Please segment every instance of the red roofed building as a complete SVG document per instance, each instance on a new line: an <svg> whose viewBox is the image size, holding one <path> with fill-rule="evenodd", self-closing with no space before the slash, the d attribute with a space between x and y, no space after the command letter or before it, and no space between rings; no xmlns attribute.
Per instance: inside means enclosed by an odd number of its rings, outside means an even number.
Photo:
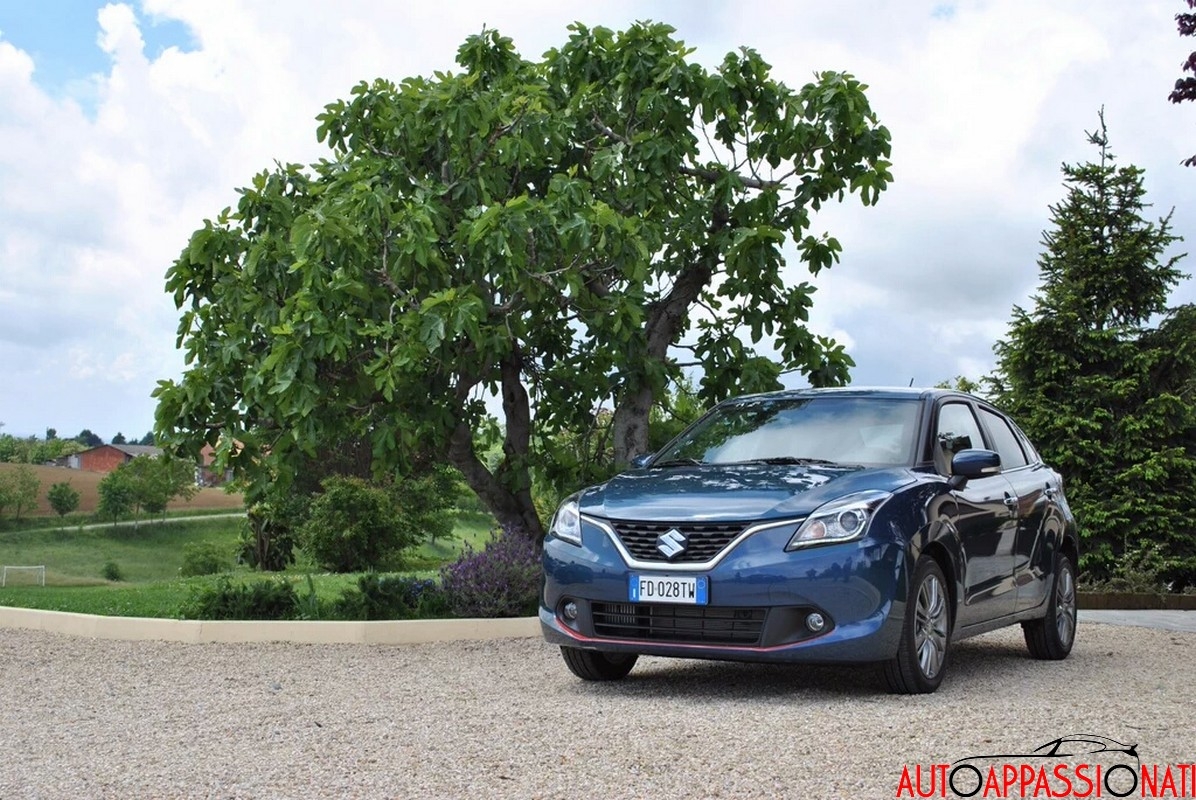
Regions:
<svg viewBox="0 0 1196 800"><path fill-rule="evenodd" d="M123 444L119 445L107 444L82 451L69 457L69 467L94 472L111 472L121 465L141 456L157 457L163 453L162 449L154 446L132 445Z"/></svg>

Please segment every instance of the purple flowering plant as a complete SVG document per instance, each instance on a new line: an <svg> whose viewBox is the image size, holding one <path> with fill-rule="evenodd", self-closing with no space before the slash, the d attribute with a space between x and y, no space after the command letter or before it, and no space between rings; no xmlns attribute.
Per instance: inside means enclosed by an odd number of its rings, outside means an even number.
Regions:
<svg viewBox="0 0 1196 800"><path fill-rule="evenodd" d="M442 587L453 616L465 618L485 618L534 616L537 612L541 580L540 555L534 541L522 531L503 530L495 533L482 551L477 552L468 546L457 561L442 568L440 574Z"/></svg>

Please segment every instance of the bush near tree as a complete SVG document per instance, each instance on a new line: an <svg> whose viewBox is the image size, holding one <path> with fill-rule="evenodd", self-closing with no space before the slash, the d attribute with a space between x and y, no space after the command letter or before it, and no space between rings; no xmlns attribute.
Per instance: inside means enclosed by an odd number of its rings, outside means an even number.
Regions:
<svg viewBox="0 0 1196 800"><path fill-rule="evenodd" d="M667 25L645 22L621 32L573 25L568 40L539 59L525 59L493 29L468 38L458 52L459 73L360 84L320 115L317 136L331 147L327 158L309 168L289 164L258 174L234 208L202 224L168 272L167 286L182 314L178 334L189 367L181 380L159 383L155 430L165 445L194 454L206 443L252 483L296 481L304 463L329 441L364 440L374 476L409 470L417 450L454 466L507 530L538 539L544 527L531 492L535 442L561 432L588 428L597 407L611 408L610 451L617 466L649 448L650 415L666 391L689 367L701 367L703 404L740 392L779 388L782 373L797 372L817 386L844 383L852 362L840 345L806 328L815 288L805 279L838 262L839 241L809 233L814 211L854 193L869 206L890 183L890 137L869 106L863 83L847 73L825 72L793 90L750 48L728 54L713 70L701 65ZM501 399L498 460L486 462L477 439L488 393Z"/></svg>
<svg viewBox="0 0 1196 800"><path fill-rule="evenodd" d="M142 511L152 514L164 514L169 501L181 497L189 500L199 490L194 481L194 466L189 462L165 454L157 457L140 456L120 465L101 480L98 486L99 498L98 515L114 522L131 513L137 522Z"/></svg>
<svg viewBox="0 0 1196 800"><path fill-rule="evenodd" d="M350 620L374 620L432 618L449 616L447 598L438 581L399 575L382 575L371 573L359 577L356 586L347 588L332 605L331 613L335 618Z"/></svg>
<svg viewBox="0 0 1196 800"><path fill-rule="evenodd" d="M122 465L105 476L98 484L98 502L97 513L100 518L111 520L114 524L134 510L135 491L131 481L131 477Z"/></svg>
<svg viewBox="0 0 1196 800"><path fill-rule="evenodd" d="M7 434L0 434L0 462L31 464L47 464L80 451L85 448L74 440L63 440L52 436L44 440L34 437L17 437ZM54 429L49 429L47 433L52 433Z"/></svg>
<svg viewBox="0 0 1196 800"><path fill-rule="evenodd" d="M47 493L47 499L55 513L62 517L78 509L80 501L80 493L72 487L69 482L58 482L51 485Z"/></svg>
<svg viewBox="0 0 1196 800"><path fill-rule="evenodd" d="M1016 418L1047 460L1062 472L1083 541L1081 564L1091 580L1115 578L1125 564L1154 564L1157 580L1179 588L1196 583L1196 492L1196 406L1196 306L1166 307L1169 292L1183 276L1177 267L1180 256L1165 255L1178 238L1171 232L1170 213L1156 221L1147 220L1143 169L1117 165L1110 149L1102 111L1099 130L1088 135L1100 154L1096 162L1063 166L1065 197L1051 208L1052 228L1044 234L1039 266L1042 281L1030 310L1015 307L1007 338L997 343L998 368L990 383L994 399Z"/></svg>
<svg viewBox="0 0 1196 800"><path fill-rule="evenodd" d="M239 560L255 569L266 571L281 571L294 561L299 530L308 517L311 498L301 493L275 490L268 491L264 498L250 504L247 510L245 528L240 541Z"/></svg>
<svg viewBox="0 0 1196 800"><path fill-rule="evenodd" d="M408 527L388 492L359 478L334 476L326 479L323 484L324 491L312 501L308 518L299 530L300 545L321 567L334 572L352 572L376 569L386 561L393 559L405 548L419 540L419 532Z"/></svg>
<svg viewBox="0 0 1196 800"><path fill-rule="evenodd" d="M128 471L134 493L135 513L139 508L149 514L164 514L168 503L177 498L190 499L198 490L195 480L195 468L193 463L164 454L156 457L144 456L133 459L120 467Z"/></svg>
<svg viewBox="0 0 1196 800"><path fill-rule="evenodd" d="M226 571L229 566L228 559L222 548L212 542L188 542L183 544L182 551L182 563L179 574L184 577L189 577L216 574Z"/></svg>
<svg viewBox="0 0 1196 800"><path fill-rule="evenodd" d="M36 507L41 484L34 471L28 464L22 464L15 469L0 472L0 517L3 517L6 510L11 509L15 520L20 520L23 512Z"/></svg>
<svg viewBox="0 0 1196 800"><path fill-rule="evenodd" d="M457 561L442 568L440 575L444 596L453 615L457 617L474 618L514 617L536 615L542 578L538 548L526 537L512 532L498 532L480 553L468 548Z"/></svg>
<svg viewBox="0 0 1196 800"><path fill-rule="evenodd" d="M243 583L233 581L228 575L222 575L214 585L198 589L181 610L182 617L190 619L237 620L281 620L298 618L300 609L300 599L292 584L281 578Z"/></svg>

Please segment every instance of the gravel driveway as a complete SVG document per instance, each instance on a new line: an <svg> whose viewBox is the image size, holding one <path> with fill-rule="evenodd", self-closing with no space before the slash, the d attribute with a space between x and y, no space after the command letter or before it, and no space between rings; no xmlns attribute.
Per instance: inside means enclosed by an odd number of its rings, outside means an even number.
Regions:
<svg viewBox="0 0 1196 800"><path fill-rule="evenodd" d="M600 685L582 683L569 675L555 650L536 639L408 646L196 645L94 640L21 630L0 631L0 798L541 798L894 798L903 765L942 763L980 753L1023 752L1060 736L1083 731L1137 744L1144 765L1195 762L1196 634L1083 624L1071 659L1056 664L1030 661L1016 628L960 643L944 687L929 697L887 696L871 671L825 667L782 667L643 659L626 682Z"/></svg>

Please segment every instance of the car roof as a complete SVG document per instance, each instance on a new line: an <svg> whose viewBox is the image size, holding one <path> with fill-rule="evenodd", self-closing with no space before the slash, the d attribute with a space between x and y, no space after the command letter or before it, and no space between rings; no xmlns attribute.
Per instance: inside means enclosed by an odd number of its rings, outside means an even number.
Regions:
<svg viewBox="0 0 1196 800"><path fill-rule="evenodd" d="M848 386L844 387L789 389L772 392L746 395L730 399L726 402L733 402L746 399L794 399L814 397L843 397L856 398L871 397L885 399L931 399L946 396L966 397L973 399L971 395L954 390L939 388L897 387Z"/></svg>

